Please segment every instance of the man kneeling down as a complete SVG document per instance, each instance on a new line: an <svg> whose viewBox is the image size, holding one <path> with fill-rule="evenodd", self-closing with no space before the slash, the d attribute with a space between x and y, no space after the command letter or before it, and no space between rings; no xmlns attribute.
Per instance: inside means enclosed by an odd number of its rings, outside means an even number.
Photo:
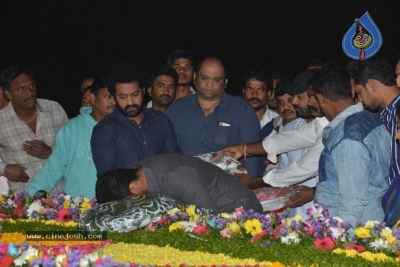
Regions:
<svg viewBox="0 0 400 267"><path fill-rule="evenodd" d="M246 210L252 209L256 212L262 212L262 206L252 191L221 169L211 164L196 158L188 156L176 154L159 154L146 158L134 165L134 169L120 169L108 171L99 178L96 184L96 196L97 200L100 204L114 200L144 195L150 192L159 193L175 199L178 203L187 204L193 204L200 208L211 209L215 215L224 212L232 212L238 207L242 207Z"/></svg>

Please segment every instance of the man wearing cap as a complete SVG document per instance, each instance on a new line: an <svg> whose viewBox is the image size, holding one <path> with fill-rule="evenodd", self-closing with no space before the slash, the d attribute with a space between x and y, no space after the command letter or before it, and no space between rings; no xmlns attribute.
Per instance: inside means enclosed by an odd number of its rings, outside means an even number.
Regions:
<svg viewBox="0 0 400 267"><path fill-rule="evenodd" d="M221 150L235 158L241 158L244 153L252 155L268 155L268 159L272 162L276 162L276 156L280 154L299 149L308 148L307 152L302 156L300 160L293 162L284 169L278 169L270 171L263 177L248 179L251 177L240 174L234 174L244 183L251 188L257 188L269 185L280 187L288 186L306 181L316 176L318 172L318 167L319 157L323 149L322 136L323 129L328 123L321 111L317 102L311 86L306 86L312 82L311 77L313 73L309 71L304 71L297 76L293 82L292 88L288 90L294 94L294 98L292 103L300 116L308 117L305 105L306 101L311 112L311 117L305 120L312 121L299 129L272 134L262 141L248 144L243 152L240 146L231 146ZM311 200L313 196L312 187L311 190L311 198L294 199L292 207L296 207L301 206ZM305 186L297 186L296 191L309 189Z"/></svg>

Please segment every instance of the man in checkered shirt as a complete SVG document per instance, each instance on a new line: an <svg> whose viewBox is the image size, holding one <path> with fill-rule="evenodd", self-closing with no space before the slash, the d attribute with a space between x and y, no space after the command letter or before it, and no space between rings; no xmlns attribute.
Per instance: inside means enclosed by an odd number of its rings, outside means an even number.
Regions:
<svg viewBox="0 0 400 267"><path fill-rule="evenodd" d="M0 164L0 175L5 176L8 180L9 189L13 191L25 190L30 184L31 180L46 161L48 157L52 154L52 148L55 143L55 138L56 134L61 127L68 119L67 115L61 106L56 102L49 100L41 99L37 99L37 92L32 70L15 64L1 71L1 83L4 87L4 94L10 100L10 104L0 111L0 157L2 161ZM59 191L60 184L54 189Z"/></svg>

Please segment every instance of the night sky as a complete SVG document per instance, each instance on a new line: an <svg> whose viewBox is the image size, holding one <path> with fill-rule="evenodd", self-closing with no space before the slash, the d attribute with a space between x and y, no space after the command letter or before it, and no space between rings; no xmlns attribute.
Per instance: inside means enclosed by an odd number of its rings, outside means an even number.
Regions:
<svg viewBox="0 0 400 267"><path fill-rule="evenodd" d="M344 66L350 59L342 51L341 43L344 35L355 19L368 11L383 35L383 44L378 54L394 63L394 56L400 52L400 0L348 1L303 0L223 1L164 0L154 1L150 0L136 1L131 0L95 1L34 1L0 0L0 68L5 67L12 63L26 63L34 68L39 97L55 100L62 105L70 117L77 115L79 108L79 86L84 77L103 74L114 64L119 61L127 61L137 63L148 71L165 64L169 53L174 49L181 48L191 50L199 58L212 54L221 58L227 68L229 81L226 89L228 93L238 94L241 89L241 77L246 70L257 68L280 70L290 76L294 76L304 69L310 60L318 57L332 60Z"/></svg>

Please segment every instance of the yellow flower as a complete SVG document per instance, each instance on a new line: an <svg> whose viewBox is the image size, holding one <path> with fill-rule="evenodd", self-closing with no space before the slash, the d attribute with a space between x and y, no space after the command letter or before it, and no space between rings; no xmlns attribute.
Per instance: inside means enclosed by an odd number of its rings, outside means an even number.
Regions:
<svg viewBox="0 0 400 267"><path fill-rule="evenodd" d="M302 219L301 215L297 215L299 214L296 215L291 219L297 222L302 222L303 221L303 217Z"/></svg>
<svg viewBox="0 0 400 267"><path fill-rule="evenodd" d="M337 248L332 251L332 252L336 254L341 254L345 252L344 250L340 248Z"/></svg>
<svg viewBox="0 0 400 267"><path fill-rule="evenodd" d="M358 252L356 250L352 249L347 249L349 250L345 250L344 252L347 257L354 257L358 255Z"/></svg>
<svg viewBox="0 0 400 267"><path fill-rule="evenodd" d="M386 254L382 253L376 253L375 255L375 259L373 259L377 262L384 262L390 259L388 257Z"/></svg>
<svg viewBox="0 0 400 267"><path fill-rule="evenodd" d="M250 219L252 220L247 220L244 224L244 228L246 229L246 233L250 233L253 236L262 232L261 223L258 219Z"/></svg>
<svg viewBox="0 0 400 267"><path fill-rule="evenodd" d="M65 200L63 204L63 207L67 209L70 207L71 202L69 200Z"/></svg>
<svg viewBox="0 0 400 267"><path fill-rule="evenodd" d="M385 238L388 241L389 245L393 245L393 244L396 240L396 239L392 234L392 230L388 227L386 227L381 231L380 236Z"/></svg>
<svg viewBox="0 0 400 267"><path fill-rule="evenodd" d="M86 209L90 208L90 204L89 201L84 201L81 203L80 212L83 213Z"/></svg>
<svg viewBox="0 0 400 267"><path fill-rule="evenodd" d="M370 235L370 230L366 228L362 227L360 227L355 229L355 235L359 238L368 238L372 237Z"/></svg>
<svg viewBox="0 0 400 267"><path fill-rule="evenodd" d="M231 218L232 218L234 217L230 214L226 213L222 213L220 214L219 215L219 216L226 219Z"/></svg>
<svg viewBox="0 0 400 267"><path fill-rule="evenodd" d="M364 251L366 252L362 252L362 253L358 255L365 259L369 261L374 261L374 254L368 251Z"/></svg>
<svg viewBox="0 0 400 267"><path fill-rule="evenodd" d="M171 216L176 215L174 214L180 210L176 207L168 211L168 215Z"/></svg>
<svg viewBox="0 0 400 267"><path fill-rule="evenodd" d="M188 212L189 217L189 221L195 222L199 220L200 218L200 214L199 216L196 212L196 206L194 205L190 205L186 210L187 214Z"/></svg>
<svg viewBox="0 0 400 267"><path fill-rule="evenodd" d="M375 224L380 222L378 221L367 221L364 225L365 228L370 228L368 229L375 227Z"/></svg>
<svg viewBox="0 0 400 267"><path fill-rule="evenodd" d="M169 232L171 232L178 229L183 229L183 228L180 224L180 222L176 222L172 224L169 226Z"/></svg>
<svg viewBox="0 0 400 267"><path fill-rule="evenodd" d="M270 266L273 267L285 267L287 266L279 262L275 262Z"/></svg>
<svg viewBox="0 0 400 267"><path fill-rule="evenodd" d="M236 234L240 234L240 227L237 222L230 222L232 223L228 223L227 226L229 227L230 231Z"/></svg>

